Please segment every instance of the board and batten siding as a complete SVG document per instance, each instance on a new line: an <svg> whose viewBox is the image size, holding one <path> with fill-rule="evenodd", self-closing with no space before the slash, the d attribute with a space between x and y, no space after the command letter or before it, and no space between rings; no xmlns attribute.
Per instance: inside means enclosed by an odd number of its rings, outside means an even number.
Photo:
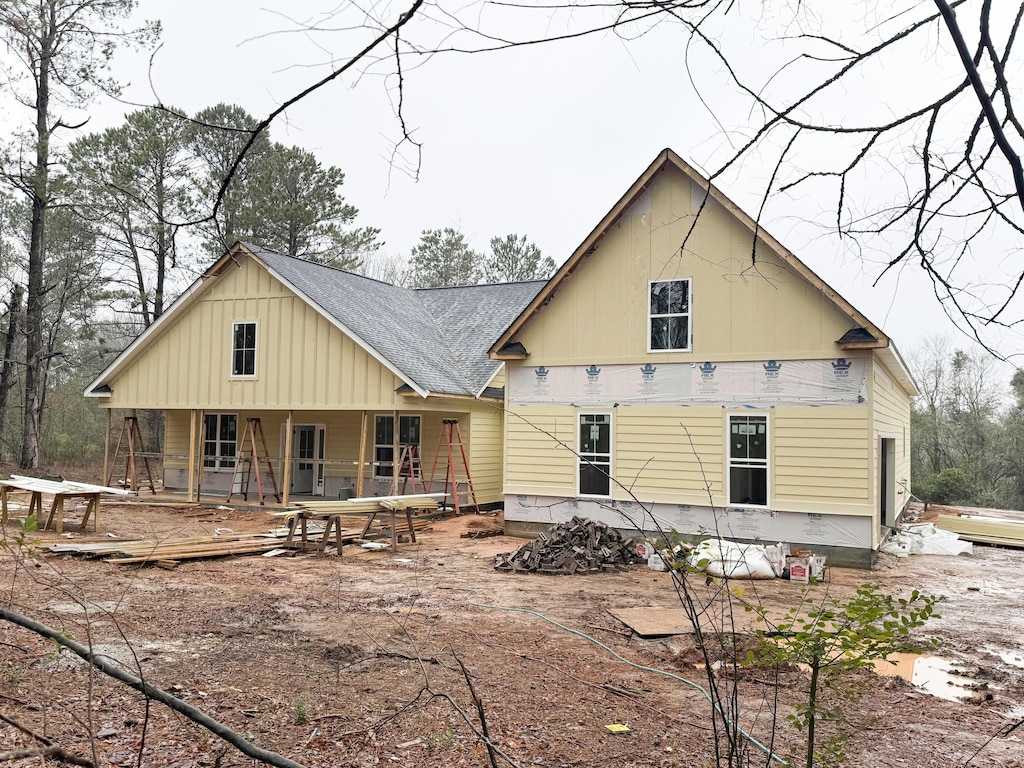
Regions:
<svg viewBox="0 0 1024 768"><path fill-rule="evenodd" d="M396 389L404 382L298 296L249 258L239 258L237 267L229 267L226 273L213 278L216 282L154 340L111 382L112 394L103 404L115 408L203 408L210 410L233 408L288 408L299 404L307 408L330 408L342 403L351 408L394 407ZM257 323L256 375L252 377L231 377L232 323L252 321Z"/></svg>
<svg viewBox="0 0 1024 768"><path fill-rule="evenodd" d="M645 193L627 210L558 290L557 295L515 336L529 351L531 364L548 366L603 363L686 362L783 359L818 359L842 356L834 342L852 327L850 319L816 288L792 271L768 247L757 247L757 264L751 264L752 234L721 205L708 200L692 233L688 233L704 193L679 171L670 167L657 175ZM649 281L691 278L693 343L691 352L648 352Z"/></svg>

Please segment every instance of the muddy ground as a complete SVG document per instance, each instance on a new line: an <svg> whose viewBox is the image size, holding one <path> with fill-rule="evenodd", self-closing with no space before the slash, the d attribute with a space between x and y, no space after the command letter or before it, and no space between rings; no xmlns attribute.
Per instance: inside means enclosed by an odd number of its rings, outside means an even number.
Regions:
<svg viewBox="0 0 1024 768"><path fill-rule="evenodd" d="M483 703L487 729L501 752L518 766L715 766L708 702L700 691L677 678L703 682L692 634L644 640L610 614L609 609L649 606L679 607L671 575L639 565L620 572L568 577L496 573L491 558L523 543L510 537L462 538L463 533L500 527L500 516L471 515L438 521L399 551L352 556L244 557L184 562L173 569L122 566L77 556L40 554L31 544L61 541L54 533L37 533L19 545L15 524L8 524L0 570L4 605L66 633L209 714L258 745L308 766L487 766L493 764L477 734L482 726L465 676ZM1024 728L1010 730L1024 714L1024 550L976 546L974 556L884 558L874 573L832 568L813 594L843 597L868 580L900 595L915 589L947 597L941 615L914 636L919 642L935 637L973 690L939 691L968 697L960 702L927 693L900 679L859 671L843 680L843 727L851 732L845 749L850 766L1024 766ZM0 713L65 750L108 766L250 766L254 763L195 724L102 675L28 631L0 622ZM103 504L101 531L123 537L170 538L210 534L216 529L267 530L276 523L263 511ZM807 673L746 668L739 671L742 723L759 740L785 755L801 738L785 719L809 683ZM801 598L801 585L778 580L749 586L746 596L782 610ZM37 740L0 721L0 750L39 747ZM755 746L747 746L750 766L769 762ZM626 724L628 733L612 734L608 724ZM89 532L73 540L104 539Z"/></svg>

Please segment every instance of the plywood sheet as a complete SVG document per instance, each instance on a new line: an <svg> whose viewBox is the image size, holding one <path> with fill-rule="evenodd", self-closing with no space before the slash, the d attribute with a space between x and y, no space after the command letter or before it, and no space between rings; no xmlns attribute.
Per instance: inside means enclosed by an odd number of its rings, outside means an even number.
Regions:
<svg viewBox="0 0 1024 768"><path fill-rule="evenodd" d="M610 614L618 619L635 632L642 637L661 637L684 634L692 634L694 629L683 608L677 607L666 607L648 606L642 607L611 609Z"/></svg>

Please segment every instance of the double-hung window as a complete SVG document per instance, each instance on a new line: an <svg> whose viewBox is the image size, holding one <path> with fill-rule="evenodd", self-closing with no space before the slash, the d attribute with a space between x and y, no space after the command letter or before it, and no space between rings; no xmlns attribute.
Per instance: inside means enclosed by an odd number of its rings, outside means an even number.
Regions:
<svg viewBox="0 0 1024 768"><path fill-rule="evenodd" d="M690 351L691 345L690 279L675 279L672 280L651 281L649 285L649 351Z"/></svg>
<svg viewBox="0 0 1024 768"><path fill-rule="evenodd" d="M233 324L232 337L232 376L239 377L251 377L256 375L256 322L237 322Z"/></svg>
<svg viewBox="0 0 1024 768"><path fill-rule="evenodd" d="M234 468L237 448L237 414L226 414L206 413L204 417L204 435L203 466L209 468Z"/></svg>
<svg viewBox="0 0 1024 768"><path fill-rule="evenodd" d="M768 506L768 417L763 415L729 415L729 503L735 505Z"/></svg>
<svg viewBox="0 0 1024 768"><path fill-rule="evenodd" d="M578 475L580 496L610 496L611 471L612 418L610 413L580 413L579 419Z"/></svg>
<svg viewBox="0 0 1024 768"><path fill-rule="evenodd" d="M393 476L393 469L396 458L394 454L394 417L389 415L377 415L375 419L374 444L374 477L389 478ZM420 437L421 417L417 415L399 415L399 451L410 445L420 446ZM418 465L418 458L413 462Z"/></svg>

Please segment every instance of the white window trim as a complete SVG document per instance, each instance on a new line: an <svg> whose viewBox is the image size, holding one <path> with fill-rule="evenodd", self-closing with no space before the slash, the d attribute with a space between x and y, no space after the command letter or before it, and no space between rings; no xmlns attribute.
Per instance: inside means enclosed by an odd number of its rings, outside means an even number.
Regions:
<svg viewBox="0 0 1024 768"><path fill-rule="evenodd" d="M646 325L645 329L647 352L652 354L673 353L687 353L693 351L693 277L681 276L668 279L649 280L645 297L646 307ZM687 281L688 304L689 310L685 313L676 313L660 315L655 315L651 313L650 303L651 299L651 288L654 284L683 281ZM651 344L652 332L652 320L656 317L683 317L688 317L687 330L687 344L686 348L664 349L654 349Z"/></svg>
<svg viewBox="0 0 1024 768"><path fill-rule="evenodd" d="M613 411L587 410L578 410L576 414L574 429L576 433L576 467L575 480L576 496L580 498L609 499L613 497L614 478L614 467L613 460L615 448L615 435L616 429ZM608 462L608 494L583 494L580 487L580 471L585 462L581 457L583 453L580 437L580 420L582 416L608 416L610 428ZM591 452L587 455L599 455Z"/></svg>
<svg viewBox="0 0 1024 768"><path fill-rule="evenodd" d="M772 433L771 414L767 412L757 411L726 413L725 434L725 478L726 494L725 498L726 506L733 507L764 509L770 509L772 501ZM761 417L765 419L766 435L767 440L764 464L766 471L766 501L764 505L749 503L732 502L731 483L731 471L732 466L731 447L731 422L734 417ZM751 466L749 463L741 466Z"/></svg>
<svg viewBox="0 0 1024 768"><path fill-rule="evenodd" d="M239 428L239 418L237 413L231 412L207 412L203 414L202 436L203 454L200 458L202 470L208 472L218 472L233 471L236 464L242 435ZM221 444L220 433L221 419L226 416L234 416L236 425L235 456L225 457L221 455L220 450ZM216 436L214 441L217 447L217 454L206 454L206 419L213 416L217 417L217 425ZM211 459L215 462L213 466L209 466L205 463L207 459ZM223 464L226 459L229 464Z"/></svg>
<svg viewBox="0 0 1024 768"><path fill-rule="evenodd" d="M379 468L376 457L378 448L384 447L393 448L393 442L386 445L376 443L376 424L378 418L385 418L394 419L394 413L378 413L374 415L374 430L373 434L374 440L373 446L372 469L372 476L374 479L387 480L391 480L393 475L384 475L378 474ZM403 418L410 418L414 417L419 419L419 430L420 442L415 444L422 449L423 423L422 415L418 413L406 413L400 412L398 415L399 423L394 426L393 429L398 429L400 435L400 420ZM391 464L393 474L395 465L402 456L393 456ZM401 452L405 444L399 442L398 447L399 452Z"/></svg>
<svg viewBox="0 0 1024 768"><path fill-rule="evenodd" d="M229 375L230 379L252 380L257 378L259 347L259 323L255 320L240 320L232 322L230 342ZM236 351L235 344L235 340L236 330L239 325L247 325L251 323L254 327L253 370L253 374L238 374L234 373L234 360Z"/></svg>

